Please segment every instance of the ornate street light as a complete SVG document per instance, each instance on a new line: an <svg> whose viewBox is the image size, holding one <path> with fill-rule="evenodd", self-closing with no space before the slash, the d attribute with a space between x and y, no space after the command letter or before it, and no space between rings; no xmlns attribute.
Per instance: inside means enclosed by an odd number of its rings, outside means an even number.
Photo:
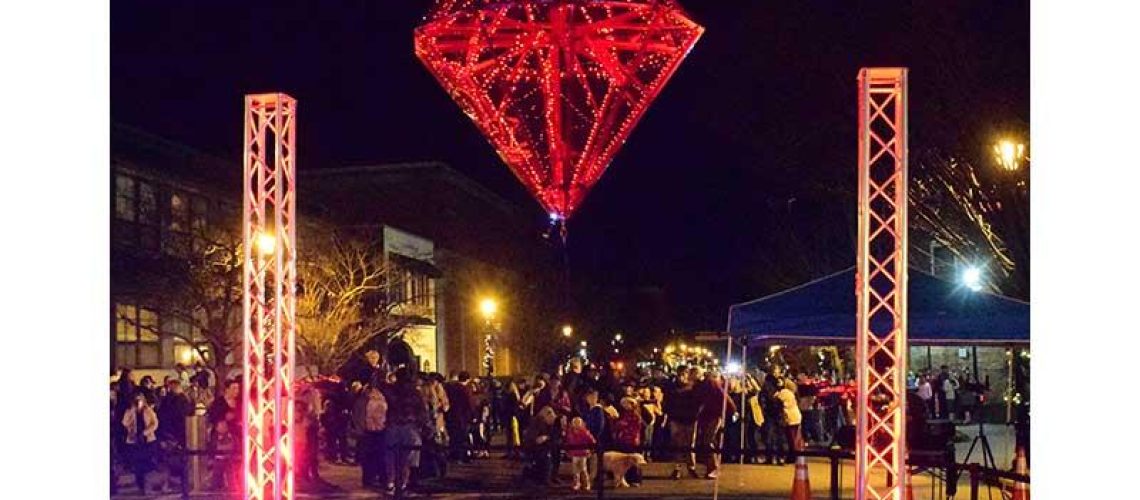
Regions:
<svg viewBox="0 0 1140 500"><path fill-rule="evenodd" d="M1015 171L1019 170L1026 155L1026 148L1024 144L1020 143L1016 143L1007 139L1003 139L993 146L994 155L997 162L1004 170L1011 171Z"/></svg>

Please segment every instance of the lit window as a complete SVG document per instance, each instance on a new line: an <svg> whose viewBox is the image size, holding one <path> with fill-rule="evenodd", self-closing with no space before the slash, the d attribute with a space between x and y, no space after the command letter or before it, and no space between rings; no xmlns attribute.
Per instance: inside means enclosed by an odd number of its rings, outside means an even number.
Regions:
<svg viewBox="0 0 1140 500"><path fill-rule="evenodd" d="M161 343L157 328L158 324L158 316L155 311L126 304L116 304L116 358L121 366L130 367L155 367L160 366Z"/></svg>
<svg viewBox="0 0 1140 500"><path fill-rule="evenodd" d="M135 322L137 318L137 311L135 307L131 305L116 304L116 342L132 342L137 341Z"/></svg>

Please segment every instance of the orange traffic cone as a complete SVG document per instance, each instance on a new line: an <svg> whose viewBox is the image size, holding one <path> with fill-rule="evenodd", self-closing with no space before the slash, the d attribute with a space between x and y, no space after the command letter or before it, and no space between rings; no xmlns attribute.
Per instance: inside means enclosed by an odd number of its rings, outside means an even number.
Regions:
<svg viewBox="0 0 1140 500"><path fill-rule="evenodd" d="M795 466L795 470L793 486L790 500L811 500L810 484L807 466L805 457L801 456L797 456Z"/></svg>
<svg viewBox="0 0 1140 500"><path fill-rule="evenodd" d="M913 480L913 476L909 470L905 470L904 495L904 500L914 500L914 496L912 484Z"/></svg>
<svg viewBox="0 0 1140 500"><path fill-rule="evenodd" d="M1026 463L1026 459L1023 447L1017 447L1014 464L1015 468L1015 473L1022 475L1028 476L1029 472ZM1029 487L1028 483L1020 482L1014 482L1011 500L1030 500Z"/></svg>

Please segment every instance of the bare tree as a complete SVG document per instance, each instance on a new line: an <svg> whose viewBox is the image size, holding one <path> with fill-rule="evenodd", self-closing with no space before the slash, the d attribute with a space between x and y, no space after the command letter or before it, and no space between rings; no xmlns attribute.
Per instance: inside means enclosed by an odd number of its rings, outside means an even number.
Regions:
<svg viewBox="0 0 1140 500"><path fill-rule="evenodd" d="M390 340L400 334L413 320L414 314L407 310L419 298L405 291L409 273L387 259L377 243L361 238L353 238L341 233L313 229L308 231L298 267L299 287L297 306L297 346L301 360L323 374L333 373L376 336Z"/></svg>
<svg viewBox="0 0 1140 500"><path fill-rule="evenodd" d="M219 228L198 233L192 245L172 251L173 255L157 256L153 258L127 257L111 262L116 296L130 299L156 312L163 320L161 324L143 324L132 317L120 316L120 320L156 334L181 340L195 349L216 378L228 376L240 358L242 319L242 254L241 243L235 232ZM172 328L174 319L189 327L187 332Z"/></svg>
<svg viewBox="0 0 1140 500"><path fill-rule="evenodd" d="M1005 178L997 178L989 172L982 171L971 161L929 149L915 155L915 169L909 195L911 205L912 251L919 257L931 258L931 241L951 254L956 262L963 262L982 267L987 271L984 287L1018 298L1027 298L1029 269L1028 238L1028 176L1023 173L1011 173Z"/></svg>

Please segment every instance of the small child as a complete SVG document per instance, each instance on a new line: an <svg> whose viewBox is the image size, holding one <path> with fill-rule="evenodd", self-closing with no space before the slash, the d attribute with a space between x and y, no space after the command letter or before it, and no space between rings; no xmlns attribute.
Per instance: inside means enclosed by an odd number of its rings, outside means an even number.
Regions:
<svg viewBox="0 0 1140 500"><path fill-rule="evenodd" d="M587 427L582 417L573 417L566 432L565 443L568 448L567 453L572 459L572 473L573 477L572 490L576 491L582 488L590 491L590 477L588 467L589 447L596 445L596 440Z"/></svg>

